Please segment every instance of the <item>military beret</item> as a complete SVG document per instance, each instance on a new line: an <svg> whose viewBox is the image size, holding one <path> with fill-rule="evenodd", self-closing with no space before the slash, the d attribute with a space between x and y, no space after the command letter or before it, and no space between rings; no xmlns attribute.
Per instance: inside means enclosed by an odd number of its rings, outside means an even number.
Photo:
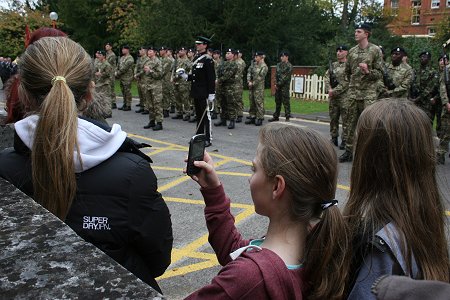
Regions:
<svg viewBox="0 0 450 300"><path fill-rule="evenodd" d="M255 56L263 56L264 54L264 52L262 51L256 51L255 54Z"/></svg>
<svg viewBox="0 0 450 300"><path fill-rule="evenodd" d="M235 49L236 53L242 53L241 50L237 49L236 50Z"/></svg>
<svg viewBox="0 0 450 300"><path fill-rule="evenodd" d="M145 50L148 49L148 46L143 46L145 45L142 46L138 49L142 50L141 49Z"/></svg>
<svg viewBox="0 0 450 300"><path fill-rule="evenodd" d="M213 54L217 54L221 55L221 51L217 49L216 48L213 52Z"/></svg>
<svg viewBox="0 0 450 300"><path fill-rule="evenodd" d="M371 32L372 29L370 24L366 23L361 23L357 25L356 24L355 29L362 29L368 32Z"/></svg>
<svg viewBox="0 0 450 300"><path fill-rule="evenodd" d="M112 46L112 43L108 42L107 43L106 41L105 46L107 45Z"/></svg>
<svg viewBox="0 0 450 300"><path fill-rule="evenodd" d="M336 49L336 51L340 51L338 50L344 51L348 51L348 47L345 45L339 45Z"/></svg>
<svg viewBox="0 0 450 300"><path fill-rule="evenodd" d="M280 54L280 56L289 56L289 52L287 51L281 51Z"/></svg>
<svg viewBox="0 0 450 300"><path fill-rule="evenodd" d="M160 51L163 50L167 50L169 49L165 46L161 46L159 49Z"/></svg>
<svg viewBox="0 0 450 300"><path fill-rule="evenodd" d="M236 54L237 53L235 49L231 48L228 48L228 50L227 48L225 52L231 52L232 54Z"/></svg>
<svg viewBox="0 0 450 300"><path fill-rule="evenodd" d="M395 52L399 52L404 54L405 56L406 54L406 52L404 48L400 47L396 47L391 50L391 54L393 54Z"/></svg>
<svg viewBox="0 0 450 300"><path fill-rule="evenodd" d="M124 45L123 44L122 49L130 49L129 45Z"/></svg>
<svg viewBox="0 0 450 300"><path fill-rule="evenodd" d="M446 54L442 54L439 58L439 60L444 59L445 60L449 60L449 56Z"/></svg>
<svg viewBox="0 0 450 300"><path fill-rule="evenodd" d="M431 57L431 52L427 51L424 51L420 53L419 56L420 57L423 55L427 55L430 59Z"/></svg>
<svg viewBox="0 0 450 300"><path fill-rule="evenodd" d="M148 45L147 50L157 51L159 50L155 47L153 46L149 46Z"/></svg>
<svg viewBox="0 0 450 300"><path fill-rule="evenodd" d="M189 47L188 52L196 52L191 48L190 49Z"/></svg>
<svg viewBox="0 0 450 300"><path fill-rule="evenodd" d="M181 47L177 50L180 51L184 51L182 50L186 51L189 50L185 47Z"/></svg>
<svg viewBox="0 0 450 300"><path fill-rule="evenodd" d="M100 54L104 56L106 56L106 52L102 50L99 50L95 53Z"/></svg>
<svg viewBox="0 0 450 300"><path fill-rule="evenodd" d="M208 44L212 43L211 39L201 36L198 36L195 42L197 44Z"/></svg>

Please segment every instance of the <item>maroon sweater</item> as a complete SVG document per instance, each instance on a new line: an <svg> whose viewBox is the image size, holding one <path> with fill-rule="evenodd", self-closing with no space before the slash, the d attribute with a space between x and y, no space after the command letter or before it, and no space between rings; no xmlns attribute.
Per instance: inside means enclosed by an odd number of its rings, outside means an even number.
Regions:
<svg viewBox="0 0 450 300"><path fill-rule="evenodd" d="M276 254L270 250L262 248L262 250L254 249L245 252L235 260L231 260L230 253L239 248L249 245L250 240L244 240L234 225L234 218L230 211L230 199L226 196L222 185L216 188L201 190L206 204L205 216L209 233L209 241L215 252L220 263L223 267L211 283L190 295L185 299L302 299L306 289L306 285L303 281L303 269L289 270L283 260Z"/></svg>

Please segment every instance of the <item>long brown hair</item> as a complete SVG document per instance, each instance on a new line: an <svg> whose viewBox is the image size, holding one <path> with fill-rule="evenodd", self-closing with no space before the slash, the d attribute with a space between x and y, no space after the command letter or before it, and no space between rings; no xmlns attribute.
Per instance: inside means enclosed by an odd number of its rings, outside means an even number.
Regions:
<svg viewBox="0 0 450 300"><path fill-rule="evenodd" d="M321 203L334 199L336 188L338 170L336 153L329 141L313 130L289 124L272 123L262 128L260 132L260 144L258 151L261 163L267 177L272 178L278 175L283 176L288 191L292 198L290 211L292 220L308 223L313 221L320 220L308 235L305 248L304 265L307 281L312 285L308 299L339 299L343 296L347 275L347 269L349 264L345 263L345 252L347 251L348 239L344 221L337 205L322 211Z"/></svg>
<svg viewBox="0 0 450 300"><path fill-rule="evenodd" d="M449 281L449 261L445 230L445 216L435 176L435 150L432 138L432 129L428 118L424 112L405 100L389 99L374 104L363 111L358 122L356 144L352 170L349 199L343 212L348 218L350 229L354 239L358 236L370 236L391 221L400 233L401 250L407 264L407 273L411 274L413 255L420 269L422 278L428 280ZM353 255L350 251L348 257Z"/></svg>
<svg viewBox="0 0 450 300"><path fill-rule="evenodd" d="M74 150L78 153L77 132L77 122L78 109L83 102L83 96L87 94L92 72L92 64L89 56L81 46L68 38L62 37L45 37L35 42L27 48L20 61L20 79L19 94L21 101L25 101L32 111L28 113L35 113L39 115L39 120L36 127L31 157L32 161L32 174L34 193L34 198L45 207L61 219L65 219L76 192L76 182L74 164ZM52 80L57 76L62 76L66 80Z"/></svg>

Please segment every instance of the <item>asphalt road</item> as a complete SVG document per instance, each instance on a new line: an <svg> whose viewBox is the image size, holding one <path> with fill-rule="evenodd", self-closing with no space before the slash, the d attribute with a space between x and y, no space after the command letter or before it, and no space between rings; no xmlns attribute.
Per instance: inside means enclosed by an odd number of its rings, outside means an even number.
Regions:
<svg viewBox="0 0 450 300"><path fill-rule="evenodd" d="M174 236L174 247L172 253L172 263L168 270L157 280L168 299L181 299L210 282L220 269L214 254L207 240L207 233L203 213L203 200L196 183L182 173L185 164L183 160L187 155L189 138L195 133L195 124L169 118L164 119L163 125L164 130L156 132L142 128L148 121L148 116L137 114L133 111L127 112L114 110L112 118L107 122L120 124L129 135L139 141L148 143L153 146L144 150L153 160L152 166L158 178L159 189L171 210ZM245 238L257 238L264 235L268 219L255 214L249 190L248 179L251 173L251 160L254 158L259 127L239 123L234 130L229 130L225 127L214 128L212 146L206 149L212 156L226 191L232 200L232 211L236 218L237 226ZM340 208L344 205L347 197L351 164L345 163L339 165L338 189L336 195ZM450 192L450 158L445 166L438 166L438 180L449 210ZM303 126L311 127L325 136L329 136L329 123L313 121L302 118L292 118L291 121ZM133 100L133 110L137 101ZM339 155L343 151L337 150Z"/></svg>

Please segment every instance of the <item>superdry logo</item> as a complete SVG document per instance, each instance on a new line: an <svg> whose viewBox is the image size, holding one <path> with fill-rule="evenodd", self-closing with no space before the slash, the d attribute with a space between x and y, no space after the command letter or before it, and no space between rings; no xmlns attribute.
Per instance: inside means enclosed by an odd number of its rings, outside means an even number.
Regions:
<svg viewBox="0 0 450 300"><path fill-rule="evenodd" d="M110 226L108 223L108 219L109 218L105 217L83 216L83 229L94 230L111 230Z"/></svg>

